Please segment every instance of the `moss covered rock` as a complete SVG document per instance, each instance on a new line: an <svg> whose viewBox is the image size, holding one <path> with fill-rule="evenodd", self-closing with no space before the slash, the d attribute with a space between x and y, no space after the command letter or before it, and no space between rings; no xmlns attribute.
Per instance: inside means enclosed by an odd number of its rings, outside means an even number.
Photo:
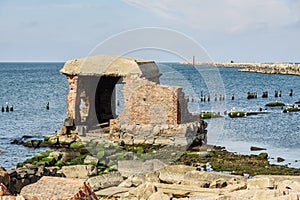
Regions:
<svg viewBox="0 0 300 200"><path fill-rule="evenodd" d="M70 148L73 149L78 149L83 148L86 146L81 142L74 142L70 144Z"/></svg>
<svg viewBox="0 0 300 200"><path fill-rule="evenodd" d="M214 118L223 117L219 114L221 113L209 112L203 112L198 115L200 119L207 119Z"/></svg>
<svg viewBox="0 0 300 200"><path fill-rule="evenodd" d="M98 152L97 153L96 157L99 159L103 159L104 155L105 157L105 152L106 151L102 150Z"/></svg>
<svg viewBox="0 0 300 200"><path fill-rule="evenodd" d="M300 111L300 109L297 107L286 107L283 112L285 113L292 112L296 112Z"/></svg>
<svg viewBox="0 0 300 200"><path fill-rule="evenodd" d="M247 113L242 111L232 111L228 113L228 116L232 118L244 117L247 116Z"/></svg>
<svg viewBox="0 0 300 200"><path fill-rule="evenodd" d="M300 175L300 169L290 168L286 166L282 166L270 164L268 160L268 153L263 153L259 155L242 155L226 151L225 149L218 148L214 147L210 154L206 154L206 156L200 156L196 151L196 153L188 151L183 154L179 159L174 162L174 164L182 164L194 166L199 166L202 162L203 164L210 163L214 171L220 171L222 172L227 171L234 174L241 175L248 174L252 176L257 175Z"/></svg>
<svg viewBox="0 0 300 200"><path fill-rule="evenodd" d="M268 159L268 154L266 153L260 153L258 156L258 158L266 160Z"/></svg>
<svg viewBox="0 0 300 200"><path fill-rule="evenodd" d="M279 102L275 101L277 102L271 102L266 104L265 106L270 107L280 107L285 106L285 104L281 102Z"/></svg>

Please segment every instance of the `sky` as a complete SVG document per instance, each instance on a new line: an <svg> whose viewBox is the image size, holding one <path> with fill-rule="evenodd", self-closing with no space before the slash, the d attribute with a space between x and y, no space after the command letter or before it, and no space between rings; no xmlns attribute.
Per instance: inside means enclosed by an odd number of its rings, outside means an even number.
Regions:
<svg viewBox="0 0 300 200"><path fill-rule="evenodd" d="M136 44L135 48L142 47L126 54L159 61L180 61L181 57L168 46L159 51L157 45L164 42L167 38L175 45L179 46L187 40L192 41L205 51L210 59L217 62L227 62L232 60L236 62L300 62L300 0L183 0L59 0L0 0L0 61L64 61L94 54L105 43L107 52L113 52L112 49L122 45ZM198 52L189 51L187 45L182 45L181 50L192 56L184 58L189 60L193 56L200 59L201 55L191 55ZM150 27L167 31L170 36L160 37ZM140 35L140 30L153 31L153 38L150 33L147 38ZM122 36L127 33L132 35L125 40L121 41ZM108 43L110 41L118 39L118 43ZM141 40L148 40L149 44L145 44ZM184 37L175 37L176 34ZM148 45L152 48L144 48ZM102 49L101 53L107 53Z"/></svg>

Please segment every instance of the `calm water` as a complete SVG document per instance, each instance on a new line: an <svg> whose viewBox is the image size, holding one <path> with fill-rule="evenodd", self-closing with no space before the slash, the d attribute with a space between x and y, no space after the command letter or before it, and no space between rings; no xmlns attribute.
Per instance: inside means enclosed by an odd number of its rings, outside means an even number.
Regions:
<svg viewBox="0 0 300 200"><path fill-rule="evenodd" d="M272 101L281 101L287 104L292 104L300 100L300 76L284 75L278 75L238 72L239 69L233 68L195 67L188 67L176 64L165 64L160 66L161 71L165 71L168 77L161 76L162 83L166 84L173 83L180 83L181 86L185 86L185 93L189 96L194 96L194 102L189 102L189 111L197 113L200 111L214 111L223 113L225 110L229 111L234 108L239 111L258 111L260 107L265 109L265 104ZM250 151L251 146L266 147L272 163L276 163L276 159L279 155L287 160L282 164L292 163L289 165L295 167L300 167L300 153L299 149L300 143L300 113L283 113L281 108L268 108L269 114L251 116L244 118L233 118L225 117L221 119L206 120L209 122L208 133L208 143L224 146L229 150L236 152L250 154L258 154ZM200 102L199 97L202 90L204 95L210 94L211 97L218 93L218 102L213 100L209 102ZM258 93L258 98L247 100L247 91ZM282 91L282 98L277 98L274 97L275 90ZM269 91L269 98L260 98L263 91ZM226 95L225 101L219 101L219 94ZM289 89L293 89L293 97L289 96ZM235 99L231 100L232 93L234 93ZM216 74L222 74L220 79ZM174 78L170 78L171 73ZM205 76L206 81L203 80Z"/></svg>
<svg viewBox="0 0 300 200"><path fill-rule="evenodd" d="M53 133L60 128L66 115L66 99L68 88L65 76L60 74L59 69L63 68L63 63L0 63L0 105L4 106L6 101L14 106L14 112L0 113L0 148L3 152L0 156L0 165L8 169L15 167L16 163L22 161L45 149L32 149L10 144L10 142L25 135L29 135L39 138ZM289 104L300 100L300 89L296 86L300 85L300 76L259 74L255 73L242 73L234 68L188 67L177 64L168 63L159 65L162 74L161 83L167 85L177 85L183 87L186 94L195 100L189 102L189 111L197 113L201 110L222 112L232 109L250 111L257 110L268 102L277 100ZM294 162L300 158L299 148L300 142L300 128L299 121L300 113L284 113L280 109L268 109L271 113L267 115L260 115L233 119L226 117L219 119L208 120L209 124L208 143L226 146L228 150L244 153L250 153L249 148L253 146L265 147L272 158L279 156L286 158L286 163L290 162L292 166L300 167L300 162ZM247 100L245 94L249 91L258 92L258 99ZM211 102L200 102L199 98L201 91L206 95L210 94ZM215 94L226 95L225 101L212 101ZM282 90L283 94L282 98L274 98L274 90ZM269 90L269 99L261 99L261 92ZM46 101L50 101L50 110L45 109ZM288 93L290 89L294 89L294 94L291 98ZM235 93L235 101L231 100L231 93Z"/></svg>
<svg viewBox="0 0 300 200"><path fill-rule="evenodd" d="M0 105L5 106L5 102L8 102L9 104L14 106L14 112L4 113L0 112L0 148L3 152L0 156L0 166L3 166L7 169L14 168L18 162L21 162L38 152L45 150L43 149L37 149L27 148L17 145L11 145L10 142L25 135L33 136L41 139L44 135L52 134L59 129L65 117L66 97L68 88L65 77L59 73L59 69L61 69L64 63L0 63ZM50 110L46 110L45 107L47 100L50 104Z"/></svg>

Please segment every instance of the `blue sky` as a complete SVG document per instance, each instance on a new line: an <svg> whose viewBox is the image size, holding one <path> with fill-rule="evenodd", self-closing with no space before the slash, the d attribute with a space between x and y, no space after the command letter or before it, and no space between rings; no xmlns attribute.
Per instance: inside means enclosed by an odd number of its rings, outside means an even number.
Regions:
<svg viewBox="0 0 300 200"><path fill-rule="evenodd" d="M0 61L62 61L90 55L92 51L104 41L111 37L132 29L148 27L157 27L175 31L190 37L205 49L214 61L259 62L276 62L281 61L300 62L300 0L203 0L199 1L193 0L125 0L121 1L115 0L108 1L102 0L25 0L0 0ZM165 53L158 57L153 56L160 61L175 61L176 57ZM149 59L157 52L141 51L136 55ZM134 38L131 42L135 43Z"/></svg>

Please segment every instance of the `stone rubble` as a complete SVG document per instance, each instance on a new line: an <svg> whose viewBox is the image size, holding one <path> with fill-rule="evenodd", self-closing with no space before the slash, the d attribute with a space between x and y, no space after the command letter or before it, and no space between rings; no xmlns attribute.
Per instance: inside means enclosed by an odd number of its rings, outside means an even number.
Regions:
<svg viewBox="0 0 300 200"><path fill-rule="evenodd" d="M42 166L38 167L30 165L26 166L11 170L7 171L8 178L9 182L8 185L6 181L2 182L6 185L13 195L14 194L18 194L24 186L37 182L38 180L44 176L63 176L63 174L58 173L56 169L57 168L49 168Z"/></svg>
<svg viewBox="0 0 300 200"><path fill-rule="evenodd" d="M265 199L274 200L285 199L300 200L300 176L289 176L261 175L250 178L222 173L198 171L196 167L181 165L169 165L163 164L158 160L149 160L145 162L137 161L131 161L123 161L118 163L119 171L110 172L103 175L93 175L92 177L81 179L77 178L40 176L39 180L18 188L21 192L21 196L9 196L8 190L11 190L11 177L26 177L34 175L37 176L38 172L46 174L47 168L42 168L26 167L15 170L14 175L10 177L11 172L1 171L0 178L2 185L0 192L0 199L18 199L49 199L51 194L51 199L101 199L115 199L125 200L142 199L149 200L160 199L164 200L189 199L194 200L198 199L211 200L235 200L246 199L265 200ZM69 166L71 171L77 171L83 167L81 165ZM8 191L4 190L7 185Z"/></svg>
<svg viewBox="0 0 300 200"><path fill-rule="evenodd" d="M112 199L112 198L125 200L128 199L166 199L170 200L177 199L195 199L220 200L227 199L232 200L239 199L256 199L260 200L271 199L300 199L300 177L284 176L256 176L251 179L241 176L210 172L202 172L193 167L181 165L166 165L158 169L151 171L147 170L142 173L137 172L134 174L129 175L125 173L124 181L117 186L116 185L95 191L96 195L101 199ZM117 176L113 174L111 175L107 174L105 178L99 179L103 181L110 180L109 176ZM106 184L102 182L101 185Z"/></svg>

